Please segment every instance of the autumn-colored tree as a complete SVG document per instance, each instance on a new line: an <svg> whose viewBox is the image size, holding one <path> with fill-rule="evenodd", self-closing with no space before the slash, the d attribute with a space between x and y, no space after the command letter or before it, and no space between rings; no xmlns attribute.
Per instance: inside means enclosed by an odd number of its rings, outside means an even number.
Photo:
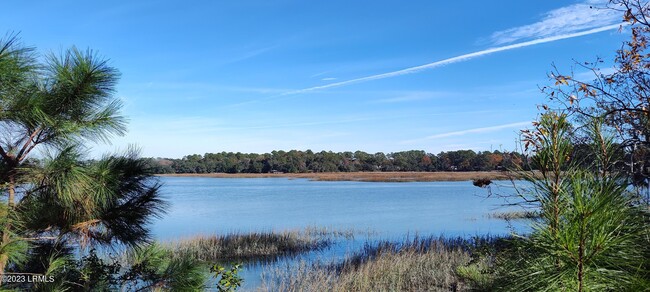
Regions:
<svg viewBox="0 0 650 292"><path fill-rule="evenodd" d="M638 186L648 186L650 174L650 53L648 49L650 34L650 6L647 1L635 0L611 0L606 9L614 9L622 12L623 18L621 29L629 30L631 36L615 54L613 72L599 68L604 62L601 58L593 62L577 63L574 70L587 70L593 72L593 79L588 81L575 77L575 74L564 74L556 70L549 74L555 85L542 88L552 102L544 108L555 105L566 111L579 123L592 118L603 118L605 125L615 129L620 147L626 148L628 165L626 169L631 183Z"/></svg>

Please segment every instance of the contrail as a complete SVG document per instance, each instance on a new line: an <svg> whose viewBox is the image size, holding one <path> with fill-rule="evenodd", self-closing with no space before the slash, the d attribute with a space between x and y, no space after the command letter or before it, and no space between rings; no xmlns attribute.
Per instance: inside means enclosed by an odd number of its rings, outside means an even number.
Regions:
<svg viewBox="0 0 650 292"><path fill-rule="evenodd" d="M601 32L616 29L626 25L625 23L620 23L601 27L579 32L548 37L504 46L487 49L450 58L422 65L391 72L364 77L307 88L298 90L290 91L266 98L270 99L290 95L294 95L319 90L350 85L358 83L405 75L419 72L425 70L431 69L450 64L469 60L478 57L509 50L562 40Z"/></svg>
<svg viewBox="0 0 650 292"><path fill-rule="evenodd" d="M490 132L503 129L512 128L522 126L531 125L531 121L526 121L524 122L519 122L500 125L487 127L476 128L437 134L429 136L419 139L402 141L401 144L407 144L427 140L443 138L455 136L460 136L473 133L483 133Z"/></svg>
<svg viewBox="0 0 650 292"><path fill-rule="evenodd" d="M458 131L450 132L439 134L428 136L423 139L434 139L454 136L458 136L467 134L472 133L482 133L497 130L516 127L530 125L532 121L526 121L524 122L511 123L507 124L494 126L477 128Z"/></svg>

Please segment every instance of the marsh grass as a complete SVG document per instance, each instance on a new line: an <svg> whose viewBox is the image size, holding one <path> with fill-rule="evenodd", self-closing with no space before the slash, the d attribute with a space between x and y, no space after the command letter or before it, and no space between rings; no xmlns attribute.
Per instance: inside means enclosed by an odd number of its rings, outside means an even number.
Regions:
<svg viewBox="0 0 650 292"><path fill-rule="evenodd" d="M199 235L163 243L171 251L175 257L190 257L206 262L272 260L284 256L293 256L305 252L327 248L338 238L352 239L356 231L348 230L339 230L322 227L309 227L301 231L294 230L278 232L263 232L241 233L235 232L227 234Z"/></svg>
<svg viewBox="0 0 650 292"><path fill-rule="evenodd" d="M400 242L382 242L372 245L368 244L359 252L341 262L329 263L316 262L312 264L302 261L298 264L275 268L264 273L259 291L460 291L481 288L491 283L490 274L486 272L491 263L487 258L476 253L482 246L494 246L495 238L478 238L470 240L429 237L430 238L417 238Z"/></svg>
<svg viewBox="0 0 650 292"><path fill-rule="evenodd" d="M310 237L315 237L325 239L331 239L342 238L348 240L354 239L355 235L373 235L377 232L370 230L363 231L359 230L347 229L338 229L329 227L315 226L309 226L304 229L303 233Z"/></svg>

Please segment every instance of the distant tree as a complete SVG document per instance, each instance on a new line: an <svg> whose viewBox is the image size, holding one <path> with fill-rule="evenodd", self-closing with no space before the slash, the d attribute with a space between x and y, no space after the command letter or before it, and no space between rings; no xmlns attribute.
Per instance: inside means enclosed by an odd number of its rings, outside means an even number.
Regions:
<svg viewBox="0 0 650 292"><path fill-rule="evenodd" d="M432 168L433 164L433 162L430 156L426 154L422 156L420 163L420 170L423 171L428 171Z"/></svg>
<svg viewBox="0 0 650 292"><path fill-rule="evenodd" d="M255 159L250 159L249 166L247 172L252 173L262 173L264 169L265 164L264 162L264 158L262 155L258 155Z"/></svg>
<svg viewBox="0 0 650 292"><path fill-rule="evenodd" d="M377 163L373 155L367 153L362 151L358 151L354 152L354 158L356 159L355 164L357 165L355 169L362 171L373 171L378 170Z"/></svg>
<svg viewBox="0 0 650 292"><path fill-rule="evenodd" d="M487 151L483 151L485 152L478 153L472 161L472 170L488 171L494 169L494 165L490 164L490 159L491 153Z"/></svg>
<svg viewBox="0 0 650 292"><path fill-rule="evenodd" d="M487 155L488 157L488 163L491 167L491 169L499 169L503 168L503 165L504 155L502 154L497 150L492 153Z"/></svg>

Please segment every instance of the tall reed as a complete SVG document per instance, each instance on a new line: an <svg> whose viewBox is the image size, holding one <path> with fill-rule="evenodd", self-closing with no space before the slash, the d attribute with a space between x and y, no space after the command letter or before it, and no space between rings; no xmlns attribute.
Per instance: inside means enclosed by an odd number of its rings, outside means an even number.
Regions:
<svg viewBox="0 0 650 292"><path fill-rule="evenodd" d="M483 244L492 244L495 239L485 238L472 240L458 239L431 238L417 238L400 242L383 242L373 245L368 245L361 251L338 263L308 263L302 260L299 264L275 268L264 273L260 291L461 291L473 288L471 281L459 274L459 268L466 267L479 258L472 254L473 249Z"/></svg>
<svg viewBox="0 0 650 292"><path fill-rule="evenodd" d="M226 234L198 235L183 239L166 242L164 246L170 249L175 257L189 257L208 262L236 260L240 261L264 259L273 259L280 256L287 256L324 248L332 244L335 239L341 237L349 239L354 236L354 232L347 230L339 230L324 228L309 227L301 231L294 230L278 232L259 232L243 233L235 232Z"/></svg>

